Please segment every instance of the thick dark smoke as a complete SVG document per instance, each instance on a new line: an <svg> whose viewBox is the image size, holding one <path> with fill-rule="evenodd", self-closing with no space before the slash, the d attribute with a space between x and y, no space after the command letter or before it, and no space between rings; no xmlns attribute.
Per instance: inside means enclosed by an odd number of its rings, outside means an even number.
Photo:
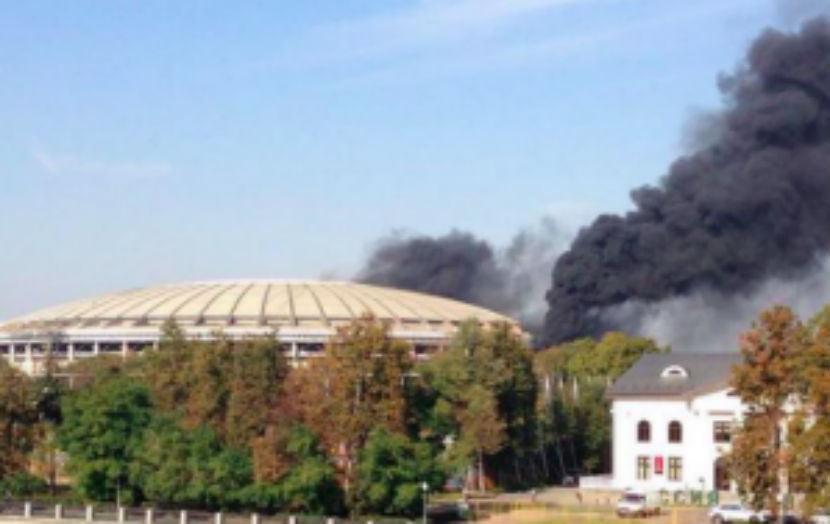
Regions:
<svg viewBox="0 0 830 524"><path fill-rule="evenodd" d="M364 282L425 292L481 305L507 314L519 319L527 330L533 333L540 332L545 311L544 292L548 285L550 268L564 247L568 237L560 232L552 220L545 218L535 227L523 229L515 235L507 247L499 249L469 233L457 231L438 237L394 235L380 241L356 279Z"/></svg>
<svg viewBox="0 0 830 524"><path fill-rule="evenodd" d="M805 24L796 35L767 30L752 45L743 68L719 81L726 105L707 139L698 142L698 151L676 160L657 187L644 187L631 192L636 209L624 216L602 215L579 233L568 251L559 258L553 270L553 285L546 295L549 305L543 334L548 342L557 342L619 326L607 312L624 304L646 305L693 295L701 291L725 295L752 295L768 281L785 282L816 271L830 249L830 26L826 19L817 19Z"/></svg>
<svg viewBox="0 0 830 524"><path fill-rule="evenodd" d="M370 257L365 268L358 276L358 280L380 285L420 291L465 301L477 301L481 287L500 286L502 278L496 264L492 247L486 241L480 240L468 233L454 231L446 235L438 237L419 236L411 237L395 235L381 241L378 247Z"/></svg>

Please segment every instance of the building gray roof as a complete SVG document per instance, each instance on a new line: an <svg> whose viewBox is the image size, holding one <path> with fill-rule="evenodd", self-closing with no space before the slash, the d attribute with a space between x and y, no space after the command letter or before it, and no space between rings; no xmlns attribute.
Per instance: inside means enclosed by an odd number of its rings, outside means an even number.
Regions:
<svg viewBox="0 0 830 524"><path fill-rule="evenodd" d="M721 354L689 353L644 355L612 384L606 389L606 398L632 397L688 397L728 387L732 367L741 362L742 356L738 353Z"/></svg>

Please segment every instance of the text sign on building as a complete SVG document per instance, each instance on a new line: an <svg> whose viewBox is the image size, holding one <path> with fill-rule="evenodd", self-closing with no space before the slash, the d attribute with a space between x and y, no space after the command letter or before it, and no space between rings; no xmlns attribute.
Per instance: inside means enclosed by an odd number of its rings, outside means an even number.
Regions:
<svg viewBox="0 0 830 524"><path fill-rule="evenodd" d="M655 456L654 461L654 468L655 474L659 475L663 474L664 461L662 456Z"/></svg>

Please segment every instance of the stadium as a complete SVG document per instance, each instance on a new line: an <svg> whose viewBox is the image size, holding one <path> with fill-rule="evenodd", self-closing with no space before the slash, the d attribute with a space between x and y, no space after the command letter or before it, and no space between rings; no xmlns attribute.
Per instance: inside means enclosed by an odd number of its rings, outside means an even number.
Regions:
<svg viewBox="0 0 830 524"><path fill-rule="evenodd" d="M189 339L211 339L220 334L235 339L271 335L283 344L293 364L318 354L339 328L368 313L388 325L391 337L411 342L416 358L423 359L442 349L453 336L461 322L473 318L485 327L504 321L521 331L519 324L511 318L480 307L441 297L409 291L348 282L300 280L235 280L196 282L147 287L104 295L46 308L0 324L0 355L30 375L42 372L48 353L60 364L101 354L119 354L125 357L158 347L162 327L167 320L174 320Z"/></svg>

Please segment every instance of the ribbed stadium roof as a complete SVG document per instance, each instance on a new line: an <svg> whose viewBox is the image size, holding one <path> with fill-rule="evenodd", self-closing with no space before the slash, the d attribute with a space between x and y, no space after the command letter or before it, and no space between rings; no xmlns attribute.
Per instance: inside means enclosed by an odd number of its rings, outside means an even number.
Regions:
<svg viewBox="0 0 830 524"><path fill-rule="evenodd" d="M510 318L483 308L453 300L409 291L348 282L327 281L260 280L236 280L183 283L140 288L76 301L41 310L0 324L0 332L12 332L22 330L104 328L132 328L156 326L171 318L184 328L200 326L221 328L227 326L289 327L330 328L345 324L368 312L379 319L391 322L395 329L445 329L469 318L475 318L486 324L503 321L515 324Z"/></svg>

